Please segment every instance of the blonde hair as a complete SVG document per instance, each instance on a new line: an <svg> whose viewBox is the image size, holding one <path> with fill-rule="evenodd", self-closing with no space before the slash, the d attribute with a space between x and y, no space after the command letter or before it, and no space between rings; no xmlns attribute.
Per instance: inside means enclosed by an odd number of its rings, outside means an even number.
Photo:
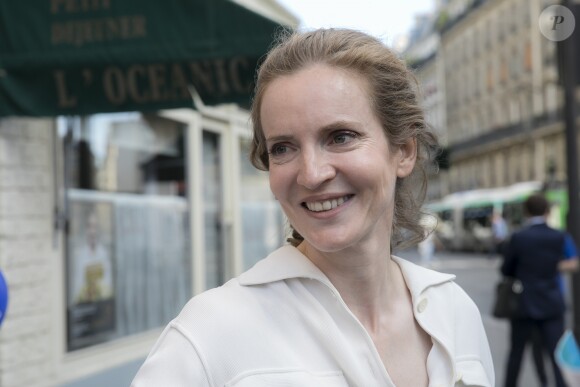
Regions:
<svg viewBox="0 0 580 387"><path fill-rule="evenodd" d="M268 54L258 71L251 115L254 130L250 156L252 164L257 168L263 170L269 170L269 159L260 114L261 105L265 91L272 81L281 76L292 74L310 65L317 64L324 64L356 73L366 79L370 88L370 101L373 109L380 121L390 146L395 149L414 137L417 145L417 158L415 166L411 174L404 178L398 178L396 183L391 248L409 246L424 239L425 235L424 227L420 224L421 210L427 187L426 165L431 159L431 153L437 149L437 138L428 128L417 95L418 85L415 78L404 62L378 39L358 31L343 29L319 29L315 31L284 33L278 38L278 43ZM293 228L291 243L297 246L304 238Z"/></svg>

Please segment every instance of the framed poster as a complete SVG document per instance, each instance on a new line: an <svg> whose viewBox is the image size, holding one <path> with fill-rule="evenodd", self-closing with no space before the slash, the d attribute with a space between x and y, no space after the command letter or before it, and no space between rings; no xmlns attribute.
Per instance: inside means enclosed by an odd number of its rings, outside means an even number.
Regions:
<svg viewBox="0 0 580 387"><path fill-rule="evenodd" d="M67 286L68 350L74 350L109 340L115 334L115 299L113 253L113 215L111 203L98 200L98 194L88 191L80 192L76 191L80 194L70 197L70 216L69 235L67 247Z"/></svg>

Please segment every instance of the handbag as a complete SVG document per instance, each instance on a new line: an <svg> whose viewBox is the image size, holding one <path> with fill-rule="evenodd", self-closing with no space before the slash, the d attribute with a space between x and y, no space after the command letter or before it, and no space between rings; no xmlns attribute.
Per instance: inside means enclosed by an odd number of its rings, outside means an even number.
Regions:
<svg viewBox="0 0 580 387"><path fill-rule="evenodd" d="M520 280L512 277L505 277L497 283L496 287L495 300L492 313L494 317L512 319L518 317L520 314L520 298L523 291L523 285Z"/></svg>

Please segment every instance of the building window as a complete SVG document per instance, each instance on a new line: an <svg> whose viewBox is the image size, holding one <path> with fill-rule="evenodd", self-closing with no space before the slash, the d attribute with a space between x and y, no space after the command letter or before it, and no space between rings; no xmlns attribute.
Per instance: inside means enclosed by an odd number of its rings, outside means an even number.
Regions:
<svg viewBox="0 0 580 387"><path fill-rule="evenodd" d="M203 167L203 196L204 204L203 208L204 216L205 256L206 281L205 283L206 289L213 288L221 285L226 281L227 271L225 257L226 252L229 246L227 235L228 231L225 229L223 219L223 201L222 196L223 188L221 151L220 153L221 139L220 134L212 132L203 131L203 147L202 151Z"/></svg>
<svg viewBox="0 0 580 387"><path fill-rule="evenodd" d="M511 80L516 80L519 78L521 71L521 66L524 58L518 45L513 45L511 52L512 54L509 61L509 76Z"/></svg>
<svg viewBox="0 0 580 387"><path fill-rule="evenodd" d="M509 102L510 110L510 119L509 123L513 125L518 123L521 121L520 108L520 104L519 100L517 96L510 98Z"/></svg>
<svg viewBox="0 0 580 387"><path fill-rule="evenodd" d="M163 326L176 314L191 295L191 250L189 238L189 203L187 199L185 175L185 129L182 124L163 118L135 113L120 113L58 119L59 132L62 136L65 151L64 160L67 217L69 221L66 247L67 349L71 351Z"/></svg>
<svg viewBox="0 0 580 387"><path fill-rule="evenodd" d="M277 248L284 244L285 217L279 205L273 197L268 184L267 172L259 171L251 165L249 158L250 140L240 139L240 152L241 158L240 162L242 174L241 179L241 205L243 228L243 265L245 270L250 268L258 261L265 257Z"/></svg>
<svg viewBox="0 0 580 387"><path fill-rule="evenodd" d="M553 83L547 83L544 90L545 94L546 111L549 113L556 113L559 106L558 99L559 98L558 93L558 86Z"/></svg>
<svg viewBox="0 0 580 387"><path fill-rule="evenodd" d="M517 3L513 3L511 9L511 13L512 17L507 19L509 24L510 24L510 28L511 34L515 34L518 28L519 18L516 16L519 15L518 10L518 5Z"/></svg>
<svg viewBox="0 0 580 387"><path fill-rule="evenodd" d="M487 88L488 92L491 92L493 90L494 86L493 63L492 65L491 61L487 66L487 74L486 78L487 82Z"/></svg>
<svg viewBox="0 0 580 387"><path fill-rule="evenodd" d="M508 67L507 60L506 58L502 58L500 64L500 82L505 85L505 84L508 80Z"/></svg>
<svg viewBox="0 0 580 387"><path fill-rule="evenodd" d="M522 11L521 15L522 19L522 25L527 28L529 27L530 23L530 12L531 12L530 8L531 8L533 3L530 2L526 0L525 0L521 2Z"/></svg>
<svg viewBox="0 0 580 387"><path fill-rule="evenodd" d="M525 71L531 71L533 67L532 48L531 42L528 40L525 45L524 60L524 67Z"/></svg>

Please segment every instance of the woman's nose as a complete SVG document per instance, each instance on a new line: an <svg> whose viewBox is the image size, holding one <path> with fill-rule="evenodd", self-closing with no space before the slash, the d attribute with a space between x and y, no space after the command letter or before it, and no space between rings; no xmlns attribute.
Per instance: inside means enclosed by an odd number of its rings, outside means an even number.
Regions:
<svg viewBox="0 0 580 387"><path fill-rule="evenodd" d="M310 190L313 190L317 188L325 182L333 179L336 175L336 170L326 155L313 151L306 152L302 151L301 156L300 169L298 173L297 182L298 184L303 186Z"/></svg>

